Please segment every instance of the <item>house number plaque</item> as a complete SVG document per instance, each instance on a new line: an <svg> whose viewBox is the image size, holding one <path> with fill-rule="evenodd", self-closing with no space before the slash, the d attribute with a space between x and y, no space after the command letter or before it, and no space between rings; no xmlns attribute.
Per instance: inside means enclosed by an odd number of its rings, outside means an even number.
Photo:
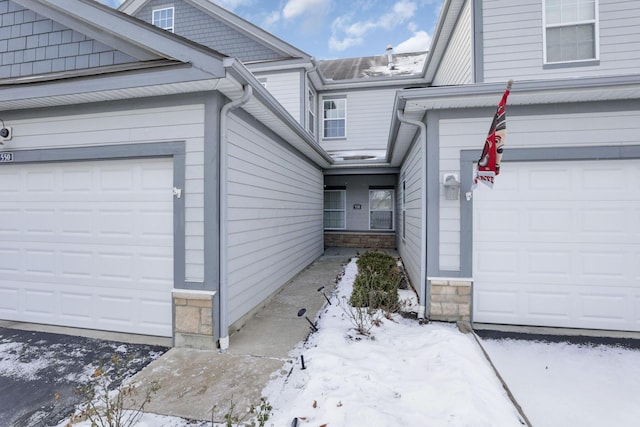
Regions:
<svg viewBox="0 0 640 427"><path fill-rule="evenodd" d="M14 158L13 153L9 152L0 152L0 163L7 162L13 162L14 160Z"/></svg>

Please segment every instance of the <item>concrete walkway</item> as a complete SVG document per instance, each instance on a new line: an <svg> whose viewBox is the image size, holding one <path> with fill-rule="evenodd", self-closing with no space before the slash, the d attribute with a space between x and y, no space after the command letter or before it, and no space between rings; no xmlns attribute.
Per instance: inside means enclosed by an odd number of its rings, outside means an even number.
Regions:
<svg viewBox="0 0 640 427"><path fill-rule="evenodd" d="M142 370L134 379L143 383L158 381L161 388L145 408L145 412L182 417L194 420L212 420L212 408L216 408L214 420L221 423L232 401L238 409L237 413L253 405L259 405L262 391L272 374L278 371L291 369L292 361L288 353L310 333L310 325L304 318L297 315L301 308L307 308L306 316L313 321L326 302L318 288L324 285L327 295L333 291L337 277L344 269L350 258L365 250L346 248L330 248L325 254L287 283L275 297L241 329L230 337L230 347L226 353L180 348L174 348Z"/></svg>

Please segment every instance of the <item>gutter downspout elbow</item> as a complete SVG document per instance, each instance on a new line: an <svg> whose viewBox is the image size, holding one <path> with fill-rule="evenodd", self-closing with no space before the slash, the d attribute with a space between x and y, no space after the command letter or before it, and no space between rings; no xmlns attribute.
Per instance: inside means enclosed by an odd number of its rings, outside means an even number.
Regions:
<svg viewBox="0 0 640 427"><path fill-rule="evenodd" d="M427 148L427 137L426 126L423 122L409 119L407 119L401 111L397 109L397 117L400 122L410 125L417 126L419 130L421 149L421 180L422 184L421 193L421 229L420 258L419 295L420 305L418 315L419 319L424 319L427 307L427 282L426 278L427 250L427 158L426 154Z"/></svg>
<svg viewBox="0 0 640 427"><path fill-rule="evenodd" d="M219 156L219 217L220 221L219 228L219 304L220 309L219 318L219 343L221 352L225 352L229 346L229 325L227 309L228 287L228 234L227 230L228 212L228 153L227 124L229 112L240 107L248 102L253 94L253 88L249 85L244 85L244 91L242 97L238 99L225 104L220 111L220 118L219 122L220 130L219 141L220 145Z"/></svg>

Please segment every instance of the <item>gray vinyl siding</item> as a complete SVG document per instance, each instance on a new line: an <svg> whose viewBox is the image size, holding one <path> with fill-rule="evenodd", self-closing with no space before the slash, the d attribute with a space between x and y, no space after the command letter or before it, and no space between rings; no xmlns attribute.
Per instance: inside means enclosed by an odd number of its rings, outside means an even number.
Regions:
<svg viewBox="0 0 640 427"><path fill-rule="evenodd" d="M576 112L564 114L544 114L540 107L535 112L527 116L510 114L507 125L508 129L502 166L503 170L509 167L509 148L536 147L534 148L618 145L633 145L638 143L638 135L640 131L640 110L622 111L612 111L601 105L602 111L584 111L587 107L564 110ZM474 149L481 150L494 111L487 109L485 114L464 118L443 118L440 122L440 176L446 173L456 173L460 175L460 150ZM460 271L460 201L445 200L440 194L440 251L439 256L440 270ZM464 195L470 188L470 182L463 182L461 186L461 201L465 203ZM496 177L495 187L500 187L500 177ZM490 191L484 187L476 191Z"/></svg>
<svg viewBox="0 0 640 427"><path fill-rule="evenodd" d="M411 282L416 289L420 289L422 285L420 282L420 271L421 263L427 260L420 260L421 254L421 237L423 233L421 220L422 190L424 183L422 183L422 168L426 166L421 163L423 147L417 142L415 142L407 155L407 157L401 169L398 185L399 194L402 188L402 181L405 180L406 202L405 206L406 212L406 222L405 239L402 238L402 226L398 228L399 253L402 258L406 272ZM401 215L402 207L400 199L399 210L399 222L401 223Z"/></svg>
<svg viewBox="0 0 640 427"><path fill-rule="evenodd" d="M285 109L297 120L301 123L301 112L302 100L307 96L302 93L302 84L303 72L299 71L290 71L288 72L266 73L257 73L256 76L261 82L266 78L266 88Z"/></svg>
<svg viewBox="0 0 640 427"><path fill-rule="evenodd" d="M468 84L473 83L472 35L471 12L470 1L467 1L461 12L460 17L455 30L443 56L442 61L434 77L433 85L438 86Z"/></svg>
<svg viewBox="0 0 640 427"><path fill-rule="evenodd" d="M107 66L138 61L136 59L83 35L60 24L22 7L13 2L5 0L0 0L0 74L0 78L24 77L49 73L78 70L96 67Z"/></svg>
<svg viewBox="0 0 640 427"><path fill-rule="evenodd" d="M321 145L326 151L345 150L385 150L387 144L391 119L390 111L392 111L396 89L372 89L347 92L325 93L318 93L319 106L318 111L318 130ZM322 118L323 113L322 102L323 97L330 96L346 96L347 102L347 123L346 138L326 139L322 138L323 127Z"/></svg>
<svg viewBox="0 0 640 427"><path fill-rule="evenodd" d="M228 173L228 274L228 302L230 323L235 322L276 291L323 252L323 172L282 143L274 134L244 115L231 114L228 127L229 154Z"/></svg>
<svg viewBox="0 0 640 427"><path fill-rule="evenodd" d="M394 187L395 191L396 179L395 175L330 175L325 177L324 183L328 187L346 187L346 231L369 231L370 227L369 218L369 192L370 186L375 186ZM394 220L396 219L399 213L394 210ZM354 209L354 205L360 205L361 209ZM395 226L398 221L393 221Z"/></svg>
<svg viewBox="0 0 640 427"><path fill-rule="evenodd" d="M509 0L483 0L483 33L484 45L483 50L484 74L486 82L505 81L509 79L519 80L560 78L565 77L634 74L640 66L640 33L637 28L640 24L640 2L633 0L599 0L600 58L593 65L543 67L543 12L542 0L523 0L516 2Z"/></svg>
<svg viewBox="0 0 640 427"><path fill-rule="evenodd" d="M185 186L183 194L185 201L185 239L186 281L202 282L204 277L203 208L203 157L204 135L203 131L204 105L187 105L173 107L130 109L85 113L78 106L77 111L52 116L22 119L11 119L10 123L13 128L13 138L10 143L11 150L76 147L115 145L159 142L166 141L186 141L185 164ZM182 278L174 278L178 282Z"/></svg>
<svg viewBox="0 0 640 427"><path fill-rule="evenodd" d="M136 12L134 16L148 23L152 23L152 9L174 6L174 32L177 34L231 57L235 57L244 62L282 59L283 55L271 49L252 38L234 29L220 20L215 18L204 11L180 0L152 0Z"/></svg>

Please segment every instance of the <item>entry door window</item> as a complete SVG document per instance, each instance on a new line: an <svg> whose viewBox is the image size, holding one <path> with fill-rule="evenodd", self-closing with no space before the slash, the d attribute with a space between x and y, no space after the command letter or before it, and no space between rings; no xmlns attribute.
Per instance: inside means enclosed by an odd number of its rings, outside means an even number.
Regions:
<svg viewBox="0 0 640 427"><path fill-rule="evenodd" d="M376 189L374 190L369 190L370 222L370 230L393 230L394 192L393 190L385 189Z"/></svg>

